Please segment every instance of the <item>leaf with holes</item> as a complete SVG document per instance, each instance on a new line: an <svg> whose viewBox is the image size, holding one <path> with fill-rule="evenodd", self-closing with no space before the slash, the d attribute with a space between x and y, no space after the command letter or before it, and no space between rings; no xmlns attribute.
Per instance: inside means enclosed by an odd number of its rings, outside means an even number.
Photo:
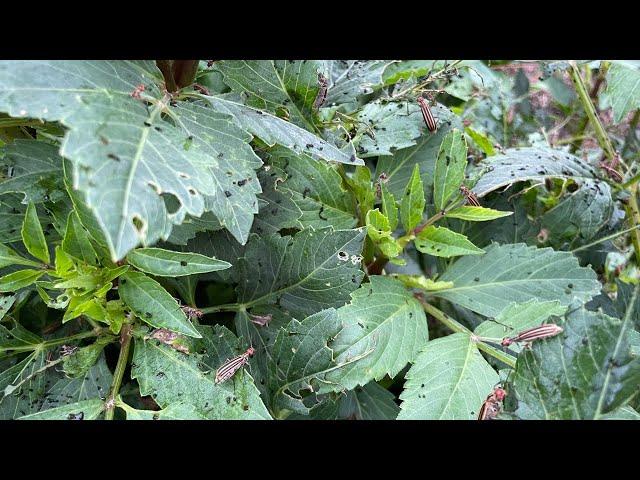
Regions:
<svg viewBox="0 0 640 480"><path fill-rule="evenodd" d="M372 93L377 89L381 87L383 83L382 75L385 70L392 62L387 60L334 60L332 61L327 61L327 66L329 81L329 86L325 106L330 106L353 102L361 95Z"/></svg>
<svg viewBox="0 0 640 480"><path fill-rule="evenodd" d="M436 210L439 211L445 208L450 198L457 193L460 187L463 183L465 170L467 163L467 149L465 137L458 129L452 129L445 137L441 145L435 164L434 183L434 202Z"/></svg>
<svg viewBox="0 0 640 480"><path fill-rule="evenodd" d="M427 343L429 337L425 314L420 304L400 281L382 276L369 276L370 283L363 285L353 293L351 303L337 310L338 318L343 328L330 344L337 364L350 363L337 371L328 374L327 379L349 390L358 385L364 385L373 380L380 380L386 375L394 378L406 365L414 360L420 351ZM356 362L350 364L353 358L364 357Z"/></svg>
<svg viewBox="0 0 640 480"><path fill-rule="evenodd" d="M241 347L237 338L226 327L217 326L198 326L200 340L195 340L190 355L180 352L156 340L136 338L133 359L132 378L138 379L141 395L151 395L159 406L164 409L179 403L187 403L193 405L198 413L208 419L270 419L270 415L261 400L250 374L245 368L234 375L233 379L220 383L215 383L215 371L225 360L241 353L246 347Z"/></svg>
<svg viewBox="0 0 640 480"><path fill-rule="evenodd" d="M560 335L534 343L531 349L523 352L518 358L511 388L514 397L510 410L520 419L598 419L624 405L637 394L640 381L640 359L631 356L628 336L632 322L632 318L616 319L601 313L590 312L583 308L577 308L558 323L565 329Z"/></svg>
<svg viewBox="0 0 640 480"><path fill-rule="evenodd" d="M338 307L349 301L349 294L359 286L363 273L360 269L360 257L365 234L364 229L350 230L335 230L329 228L320 230L305 229L292 237L288 236L271 235L262 237L252 236L247 245L244 256L239 263L239 274L242 279L238 287L239 302L248 307L275 303L281 308L288 311L295 317L301 318L331 306Z"/></svg>
<svg viewBox="0 0 640 480"><path fill-rule="evenodd" d="M163 328L192 337L199 337L200 335L197 330L189 321L177 302L159 283L142 273L130 271L121 276L118 292L121 298L126 304L140 319L157 328Z"/></svg>
<svg viewBox="0 0 640 480"><path fill-rule="evenodd" d="M227 262L195 253L178 252L157 248L140 248L130 251L126 258L128 262L136 268L144 272L157 276L177 277L228 269L232 265Z"/></svg>
<svg viewBox="0 0 640 480"><path fill-rule="evenodd" d="M453 288L432 293L433 294L486 316L496 316L506 307L515 302L523 303L531 300L548 301L558 300L562 306L569 305L575 298L585 303L600 291L601 285L597 280L595 272L589 268L580 267L577 258L568 252L555 251L550 248L539 249L521 244L499 245L493 244L487 247L485 255L463 257L446 270L439 280L455 282Z"/></svg>
<svg viewBox="0 0 640 480"><path fill-rule="evenodd" d="M402 402L398 420L444 420L475 420L484 401L499 381L499 376L482 356L468 333L455 333L448 336L431 341L416 358L414 363L407 373L404 389L400 397Z"/></svg>

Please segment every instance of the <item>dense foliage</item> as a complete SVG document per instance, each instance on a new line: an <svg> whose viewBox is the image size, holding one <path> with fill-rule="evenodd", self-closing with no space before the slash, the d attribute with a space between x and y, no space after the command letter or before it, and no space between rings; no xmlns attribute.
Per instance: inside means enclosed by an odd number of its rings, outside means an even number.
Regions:
<svg viewBox="0 0 640 480"><path fill-rule="evenodd" d="M637 185L640 178L640 66L639 62L321 61L1 61L0 66L0 419L637 419L640 400L640 216Z"/></svg>

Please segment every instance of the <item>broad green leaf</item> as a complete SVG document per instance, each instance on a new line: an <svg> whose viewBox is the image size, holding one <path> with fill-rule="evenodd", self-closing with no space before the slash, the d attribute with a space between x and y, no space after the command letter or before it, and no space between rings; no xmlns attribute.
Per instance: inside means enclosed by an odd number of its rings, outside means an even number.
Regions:
<svg viewBox="0 0 640 480"><path fill-rule="evenodd" d="M400 206L400 215L404 229L408 232L418 225L422 219L425 205L425 199L423 183L420 177L420 170L418 165L415 165L412 175L405 189Z"/></svg>
<svg viewBox="0 0 640 480"><path fill-rule="evenodd" d="M420 304L399 281L383 276L369 276L370 283L363 285L353 293L351 303L337 310L337 317L343 327L331 344L337 364L348 363L352 359L362 356L362 359L328 375L327 380L340 384L342 388L351 389L358 385L364 385L373 380L381 380L386 374L394 378L408 363L413 361L428 341L428 331L425 313Z"/></svg>
<svg viewBox="0 0 640 480"><path fill-rule="evenodd" d="M546 320L553 315L562 315L568 307L560 305L560 301L538 301L533 299L526 302L520 303L514 303L508 306L492 320L485 321L476 328L474 333L481 337L501 339L508 336L515 336L521 331L541 325ZM510 348L514 350L519 351L521 347L515 343Z"/></svg>
<svg viewBox="0 0 640 480"><path fill-rule="evenodd" d="M58 153L58 147L39 141L17 139L3 148L4 156L0 162L4 166L9 167L12 174L0 183L0 195L11 192L24 194L23 203L59 202L65 194L65 190L62 180L62 160Z"/></svg>
<svg viewBox="0 0 640 480"><path fill-rule="evenodd" d="M484 153L488 156L492 156L496 153L492 143L486 135L470 127L465 127L464 131L470 136L473 141L480 149Z"/></svg>
<svg viewBox="0 0 640 480"><path fill-rule="evenodd" d="M640 414L630 406L623 406L611 412L600 417L603 420L640 420Z"/></svg>
<svg viewBox="0 0 640 480"><path fill-rule="evenodd" d="M49 252L42 228L36 210L35 206L32 202L28 204L25 217L21 232L23 242L29 253L46 264L50 263L50 257Z"/></svg>
<svg viewBox="0 0 640 480"><path fill-rule="evenodd" d="M396 404L394 395L376 382L371 382L363 387L359 386L350 391L340 394L338 398L329 398L310 409L309 416L291 415L288 419L304 420L395 420L399 412L399 408Z"/></svg>
<svg viewBox="0 0 640 480"><path fill-rule="evenodd" d="M529 147L525 148L507 149L504 154L497 155L484 159L488 170L479 180L473 190L479 198L495 190L518 182L532 180L540 182L547 178L559 178L579 180L584 179L592 180L599 178L596 170L585 161L571 154L549 148Z"/></svg>
<svg viewBox="0 0 640 480"><path fill-rule="evenodd" d="M437 211L443 210L447 206L447 202L458 192L460 187L463 183L465 170L467 163L467 150L466 141L463 133L456 129L452 129L445 137L440 147L435 165L434 182L434 203Z"/></svg>
<svg viewBox="0 0 640 480"><path fill-rule="evenodd" d="M227 359L237 355L246 349L230 331L223 326L198 326L200 340L194 341L193 354L182 353L156 340L136 338L133 360L132 376L139 382L141 395L151 395L161 408L168 408L171 404L186 403L193 405L198 413L209 419L219 420L230 419L269 419L270 415L261 400L246 366L232 378L216 385L215 380L215 371ZM257 350L256 355L262 354Z"/></svg>
<svg viewBox="0 0 640 480"><path fill-rule="evenodd" d="M234 283L238 281L238 259L244 255L246 247L241 245L226 231L215 231L217 232L198 233L194 238L189 240L186 246L178 248L183 251L199 253L209 257L213 257L231 263L235 264L228 269L210 273L207 277L226 283Z"/></svg>
<svg viewBox="0 0 640 480"><path fill-rule="evenodd" d="M392 155L395 151L413 146L426 128L419 106L414 102L390 102L374 101L365 105L358 113L356 127L359 140L357 150L361 158L374 157L384 155Z"/></svg>
<svg viewBox="0 0 640 480"><path fill-rule="evenodd" d="M333 351L329 344L342 328L335 309L330 308L310 316L300 322L294 319L286 326L280 329L272 348L268 369L269 376L267 382L269 389L272 393L272 410L276 412L276 418L286 418L290 412L307 414L310 408L303 403L303 391L315 392L325 385L335 389L340 387L327 381L327 375L333 371L344 367L350 362L358 361L352 359L342 364L335 361Z"/></svg>
<svg viewBox="0 0 640 480"><path fill-rule="evenodd" d="M206 166L208 170L206 181L212 185L215 193L205 198L205 211L213 213L221 225L231 232L234 237L242 244L246 243L254 214L258 212L258 208L256 196L261 190L255 170L263 164L250 147L251 135L237 126L228 115L221 114L204 105L182 102L172 109L178 117L185 134L193 138L193 144L189 150L199 148L207 155ZM192 215L213 222L206 213L201 216L197 213Z"/></svg>
<svg viewBox="0 0 640 480"><path fill-rule="evenodd" d="M611 196L611 190L608 183L590 180L584 180L579 190L568 196L556 206L544 213L540 219L541 227L549 230L549 238L553 245L561 245L563 241L590 240L602 228L609 222L614 209L614 202Z"/></svg>
<svg viewBox="0 0 640 480"><path fill-rule="evenodd" d="M303 212L296 202L292 197L292 192L282 190L280 183L285 175L278 176L279 172L274 168L267 166L268 170L263 169L259 171L258 175L263 191L258 197L259 203L259 212L256 216L251 231L259 235L277 233L284 229L300 229ZM314 165L324 165L324 163L311 161Z"/></svg>
<svg viewBox="0 0 640 480"><path fill-rule="evenodd" d="M619 318L626 318L631 319L634 323L632 328L640 329L640 284L632 285L616 280L617 290L617 297L614 306Z"/></svg>
<svg viewBox="0 0 640 480"><path fill-rule="evenodd" d="M306 130L261 110L250 107L229 98L217 97L207 97L207 100L215 110L232 115L241 127L257 137L270 146L277 144L281 145L297 153L305 152L315 159L320 159L355 165L364 165L363 160L342 151L337 147Z"/></svg>
<svg viewBox="0 0 640 480"><path fill-rule="evenodd" d="M607 72L607 94L610 99L610 101L614 115L614 121L619 124L626 116L630 112L640 107L640 69L636 66L621 62L613 61Z"/></svg>
<svg viewBox="0 0 640 480"><path fill-rule="evenodd" d="M427 291L434 291L452 288L455 284L452 282L435 281L420 275L393 274L393 278L395 278L402 282L404 285L410 288L418 288Z"/></svg>
<svg viewBox="0 0 640 480"><path fill-rule="evenodd" d="M396 231L395 230L398 224L398 208L394 196L388 189L385 183L381 182L380 185L382 205L382 213L386 216L389 221L389 224L392 231Z"/></svg>
<svg viewBox="0 0 640 480"><path fill-rule="evenodd" d="M330 228L319 230L305 229L292 237L275 235L262 237L252 236L247 245L244 256L239 263L239 277L243 279L238 287L238 301L247 307L277 303L282 308L289 311L294 317L303 317L332 306L339 307L348 301L350 293L359 286L364 273L360 270L361 252L365 234L364 229L350 230L334 230Z"/></svg>
<svg viewBox="0 0 640 480"><path fill-rule="evenodd" d="M97 266L99 263L98 255L92 245L88 234L82 225L75 211L71 211L67 221L66 231L62 243L62 249L68 254L91 265Z"/></svg>
<svg viewBox="0 0 640 480"><path fill-rule="evenodd" d="M185 403L174 403L159 411L147 410L142 410L136 409L122 402L118 402L117 406L125 411L127 420L206 420L207 418L192 405Z"/></svg>
<svg viewBox="0 0 640 480"><path fill-rule="evenodd" d="M558 322L565 330L560 335L533 343L532 348L519 355L512 381L513 407L515 415L522 419L598 419L624 405L637 393L640 380L640 359L630 355L628 337L632 322L630 318L619 320L601 313L589 312L583 307L574 310Z"/></svg>
<svg viewBox="0 0 640 480"><path fill-rule="evenodd" d="M430 225L419 232L415 239L415 246L418 251L431 255L441 257L450 257L464 255L479 255L485 251L477 247L467 239L465 235L454 232L444 227L438 227Z"/></svg>
<svg viewBox="0 0 640 480"><path fill-rule="evenodd" d="M337 229L346 229L355 227L357 223L355 202L352 194L343 188L341 175L332 165L315 161L305 154L296 155L284 149L280 148L270 153L269 163L273 167L268 173L276 184L276 188L280 191L289 193L293 201L303 212L300 221L304 227L322 228L330 225ZM283 182L278 180L280 176L275 167L286 174Z"/></svg>
<svg viewBox="0 0 640 480"><path fill-rule="evenodd" d="M487 221L511 215L514 213L496 210L490 208L473 206L462 206L449 211L446 215L447 218L454 218L467 221L478 222Z"/></svg>
<svg viewBox="0 0 640 480"><path fill-rule="evenodd" d="M158 86L161 82L159 72L153 62L135 62L42 61L38 62L5 62L1 64L0 107L13 115L61 121L69 129L64 139L61 154L70 159L73 165L73 189L81 191L83 200L96 218L115 260L119 259L139 243L148 244L168 237L173 224L181 223L187 214L198 217L208 210L213 211L240 241L245 241L250 227L249 215L257 210L257 201L249 194L257 183L251 167L260 163L248 146L249 136L224 117L197 106L176 106L172 116L178 121L171 122L161 117L163 101L148 109L145 103L132 97L131 93L140 83L146 86L144 95L160 101L162 94ZM233 205L251 206L253 201L253 208L236 209L235 213L244 214L241 222L234 216ZM173 197L178 207L170 212L164 203ZM231 203L223 191L239 194ZM229 160L241 169L227 169ZM109 182L104 182L100 175L109 172ZM235 181L233 189L221 185ZM238 143L246 144L239 156ZM207 138L210 131L217 132L213 139ZM240 182L248 187L242 191ZM199 115L203 109L208 114Z"/></svg>
<svg viewBox="0 0 640 480"><path fill-rule="evenodd" d="M157 276L163 276L174 277L204 273L225 269L231 267L231 264L227 262L195 253L185 253L172 251L159 248L141 248L130 251L126 258L129 263L141 271Z"/></svg>
<svg viewBox="0 0 640 480"><path fill-rule="evenodd" d="M0 277L0 292L15 292L32 284L47 272L42 270L24 269Z"/></svg>
<svg viewBox="0 0 640 480"><path fill-rule="evenodd" d="M465 256L453 264L439 279L443 281L454 281L454 287L433 294L483 315L495 317L505 308L514 302L523 303L533 299L540 301L551 301L558 300L562 306L569 305L575 298L585 303L600 291L601 285L597 280L595 272L589 268L580 267L577 258L568 252L555 251L549 248L540 249L522 244L501 245L491 244L483 256Z"/></svg>
<svg viewBox="0 0 640 480"><path fill-rule="evenodd" d="M472 420L476 419L483 402L500 380L498 375L480 353L468 333L455 333L451 335L430 341L417 358L407 373L403 392L400 396L402 403L398 420L428 420L439 419Z"/></svg>
<svg viewBox="0 0 640 480"><path fill-rule="evenodd" d="M0 268L12 265L23 265L28 266L37 267L41 266L41 263L26 259L9 247L3 244L0 244Z"/></svg>
<svg viewBox="0 0 640 480"><path fill-rule="evenodd" d="M444 65L445 61L439 60L404 60L400 61L395 61L386 68L383 75L385 85L390 85L398 82L401 80L407 80L427 75L429 73L434 69L441 69Z"/></svg>
<svg viewBox="0 0 640 480"><path fill-rule="evenodd" d="M68 377L75 378L84 377L97 361L106 345L113 341L113 337L103 337L98 338L95 342L90 345L80 348L73 353L64 357L63 362L63 370Z"/></svg>
<svg viewBox="0 0 640 480"><path fill-rule="evenodd" d="M96 420L104 410L104 401L97 399L86 400L79 402L70 404L36 413L17 418L20 420Z"/></svg>
<svg viewBox="0 0 640 480"><path fill-rule="evenodd" d="M195 327L191 324L175 299L156 281L139 272L126 272L120 279L118 291L121 299L126 303L137 316L147 323L158 328L163 328L192 337L200 338L200 335Z"/></svg>
<svg viewBox="0 0 640 480"><path fill-rule="evenodd" d="M322 69L322 62L315 60L224 60L216 63L216 68L224 75L224 81L234 92L245 94L247 99L247 105L277 114L282 111L286 111L286 117L293 123L310 131L314 131L314 127L310 119L312 107L319 89L318 74Z"/></svg>
<svg viewBox="0 0 640 480"><path fill-rule="evenodd" d="M405 187L409 181L415 165L419 165L421 178L423 182L427 198L430 198L434 179L435 162L441 145L447 134L454 128L462 128L461 119L444 106L438 104L430 108L438 124L438 129L436 133L422 135L417 141L416 145L396 152L392 155L379 157L376 167L376 176L378 177L384 172L388 178L387 188L397 199L401 198Z"/></svg>
<svg viewBox="0 0 640 480"><path fill-rule="evenodd" d="M26 205L21 203L21 194L10 194L0 195L0 243L6 244L21 241L21 228L26 212ZM47 220L43 217L43 221Z"/></svg>
<svg viewBox="0 0 640 480"><path fill-rule="evenodd" d="M386 60L335 60L326 62L330 82L326 100L324 106L330 106L353 102L361 95L372 93L376 89L382 87L383 81L382 76L385 68L393 62Z"/></svg>

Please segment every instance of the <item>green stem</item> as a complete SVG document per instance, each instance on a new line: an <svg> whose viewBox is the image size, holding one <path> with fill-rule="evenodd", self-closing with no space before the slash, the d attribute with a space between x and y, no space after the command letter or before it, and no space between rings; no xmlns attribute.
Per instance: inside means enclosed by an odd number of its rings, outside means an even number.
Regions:
<svg viewBox="0 0 640 480"><path fill-rule="evenodd" d="M245 304L232 303L234 304L226 304L209 307L203 308L198 309L205 314L211 313L215 313L225 311L237 311L245 308Z"/></svg>
<svg viewBox="0 0 640 480"><path fill-rule="evenodd" d="M638 183L636 183L629 188L630 193L630 197L626 206L626 209L633 227L638 227L640 224L640 210L637 199L638 193ZM634 247L636 258L636 262L640 267L640 231L636 228L631 235L632 243Z"/></svg>
<svg viewBox="0 0 640 480"><path fill-rule="evenodd" d="M576 91L579 99L585 111L590 122L594 128L599 145L604 151L609 160L615 159L615 151L605 130L597 115L594 105L575 61L570 61L570 73L572 80L576 87Z"/></svg>
<svg viewBox="0 0 640 480"><path fill-rule="evenodd" d="M120 342L121 342L121 346L110 393L105 402L105 420L113 420L115 411L116 401L123 378L125 370L127 365L129 352L131 343L131 333L132 329L130 324L126 324L122 326Z"/></svg>
<svg viewBox="0 0 640 480"><path fill-rule="evenodd" d="M478 348L491 356L515 369L516 362L516 358L498 349L479 340L477 336L470 330L434 306L426 302L425 300L418 298L425 311L449 328L455 332L465 333L476 339L476 344Z"/></svg>
<svg viewBox="0 0 640 480"><path fill-rule="evenodd" d="M87 331L67 337L45 341L44 342L32 345L28 345L13 347L0 347L0 354L6 351L19 352L23 352L32 351L40 348L45 349L53 346L65 344L75 340L77 340L94 336L99 336L104 329L100 328L89 331Z"/></svg>
<svg viewBox="0 0 640 480"><path fill-rule="evenodd" d="M585 245L576 248L570 251L573 253L590 248L596 245L617 237L637 229L640 228L640 224L637 224L632 227L615 233L599 239L595 241Z"/></svg>

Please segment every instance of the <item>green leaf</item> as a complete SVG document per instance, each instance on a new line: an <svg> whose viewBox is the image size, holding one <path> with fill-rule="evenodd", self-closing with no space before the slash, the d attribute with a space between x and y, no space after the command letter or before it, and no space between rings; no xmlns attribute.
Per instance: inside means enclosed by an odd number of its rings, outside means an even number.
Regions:
<svg viewBox="0 0 640 480"><path fill-rule="evenodd" d="M41 260L46 264L50 263L50 257L49 252L42 228L33 202L28 204L25 217L21 232L23 242L29 253L35 257Z"/></svg>
<svg viewBox="0 0 640 480"><path fill-rule="evenodd" d="M453 281L455 286L450 289L437 292L433 294L486 316L496 316L505 308L514 302L523 303L533 299L540 301L551 301L558 300L562 306L569 305L575 298L585 303L600 291L601 285L597 280L595 272L589 268L580 267L577 258L568 252L555 251L550 248L539 249L522 244L501 245L491 244L483 256L465 256L452 265L439 279L443 281Z"/></svg>
<svg viewBox="0 0 640 480"><path fill-rule="evenodd" d="M93 344L80 348L70 355L64 357L63 362L63 369L66 375L72 378L84 377L97 361L106 345L110 343L113 339L112 337L99 337Z"/></svg>
<svg viewBox="0 0 640 480"><path fill-rule="evenodd" d="M385 184L386 183L380 183L382 206L382 212L388 220L391 231L395 230L398 224L398 208L394 197Z"/></svg>
<svg viewBox="0 0 640 480"><path fill-rule="evenodd" d="M200 341L196 339L192 354L184 354L156 340L144 340L136 338L133 360L132 377L138 380L141 395L151 395L162 409L177 403L187 403L193 405L198 413L208 419L269 419L270 415L261 400L258 392L246 367L234 375L233 379L217 384L215 382L215 371L226 359L237 355L247 348L240 346L237 338L226 327L218 326L198 326Z"/></svg>
<svg viewBox="0 0 640 480"><path fill-rule="evenodd" d="M614 210L614 202L611 196L611 190L608 183L599 181L584 180L579 190L571 194L553 208L544 213L540 219L540 226L548 230L550 240L553 245L561 245L563 241L589 240L609 222Z"/></svg>
<svg viewBox="0 0 640 480"><path fill-rule="evenodd" d="M465 235L454 232L444 227L428 226L419 232L415 239L415 246L418 251L431 255L441 257L450 257L464 255L479 255L485 251L477 247L467 239Z"/></svg>
<svg viewBox="0 0 640 480"><path fill-rule="evenodd" d="M554 337L533 343L532 348L524 351L518 358L512 384L514 413L517 417L523 419L597 419L625 404L633 396L637 394L640 381L640 359L630 355L628 337L631 325L631 319L618 320L601 313L590 312L583 308L577 308L558 322L564 329L563 333Z"/></svg>
<svg viewBox="0 0 640 480"><path fill-rule="evenodd" d="M15 292L32 284L47 272L42 270L24 269L0 277L0 292Z"/></svg>
<svg viewBox="0 0 640 480"><path fill-rule="evenodd" d="M443 68L445 61L439 60L404 60L400 61L395 61L386 68L383 76L385 85L395 84L401 80L408 80L426 75L434 69L439 69Z"/></svg>
<svg viewBox="0 0 640 480"><path fill-rule="evenodd" d="M292 193L288 191L283 191L280 187L280 183L284 175L278 177L279 172L267 166L268 170L260 170L258 177L262 186L263 191L259 197L259 213L255 218L252 228L252 232L260 235L278 233L283 229L299 229L301 225L302 210L292 198ZM316 165L324 165L323 163L312 161Z"/></svg>
<svg viewBox="0 0 640 480"><path fill-rule="evenodd" d="M159 411L147 410L142 410L136 409L121 401L116 404L125 411L127 420L206 420L207 418L196 409L193 405L185 403L172 403L165 408Z"/></svg>
<svg viewBox="0 0 640 480"><path fill-rule="evenodd" d="M571 154L549 148L528 147L524 148L507 149L504 154L492 156L484 160L488 170L479 180L473 189L477 196L481 197L497 189L519 182L532 180L540 182L548 178L558 178L579 180L584 179L597 179L599 174L586 162Z"/></svg>
<svg viewBox="0 0 640 480"><path fill-rule="evenodd" d="M603 420L640 420L640 414L630 406L623 406L612 412L599 417Z"/></svg>
<svg viewBox="0 0 640 480"><path fill-rule="evenodd" d="M480 149L484 153L488 156L492 156L496 153L492 143L486 135L470 127L465 127L464 131L470 136L473 141Z"/></svg>
<svg viewBox="0 0 640 480"><path fill-rule="evenodd" d="M182 102L173 108L173 112L178 116L185 135L192 138L193 143L189 151L196 148L201 150L207 155L206 166L208 175L204 177L213 189L213 194L205 198L205 211L213 213L221 225L231 232L234 237L242 244L246 242L252 223L254 214L258 212L256 196L261 190L255 170L263 164L250 147L251 135L237 126L228 115L221 114L204 105ZM196 212L192 217L201 217ZM201 218L210 218L206 214Z"/></svg>
<svg viewBox="0 0 640 480"><path fill-rule="evenodd" d="M425 205L425 198L423 184L420 175L420 168L415 164L412 176L406 186L401 202L400 209L400 214L405 231L409 232L421 222Z"/></svg>
<svg viewBox="0 0 640 480"><path fill-rule="evenodd" d="M540 301L533 299L526 302L520 303L514 303L508 306L496 316L494 321L485 321L478 326L474 332L478 336L501 339L507 336L515 336L521 331L541 325L546 320L553 315L562 315L568 307L560 305L560 301ZM510 348L518 352L521 348L519 344L513 344Z"/></svg>
<svg viewBox="0 0 640 480"><path fill-rule="evenodd" d="M0 321L3 318L13 305L16 299L17 298L13 295L9 295L5 296L0 296Z"/></svg>
<svg viewBox="0 0 640 480"><path fill-rule="evenodd" d="M607 87L606 91L610 101L614 115L614 121L619 124L626 117L628 113L640 107L640 69L629 64L617 61L613 61L607 72Z"/></svg>
<svg viewBox="0 0 640 480"><path fill-rule="evenodd" d="M12 265L22 265L36 267L42 266L39 262L32 261L25 258L20 255L12 249L7 246L3 244L0 244L0 268Z"/></svg>
<svg viewBox="0 0 640 480"><path fill-rule="evenodd" d="M443 210L452 196L457 193L464 180L464 175L467 162L467 149L465 137L459 130L453 128L445 137L439 150L435 166L434 181L434 199L435 207L437 211Z"/></svg>
<svg viewBox="0 0 640 480"><path fill-rule="evenodd" d="M246 95L247 105L277 114L282 110L286 111L291 122L310 131L314 131L314 126L310 120L312 107L319 89L318 74L322 69L322 62L315 60L277 60L224 60L216 63L216 68L223 74L225 83L235 92Z"/></svg>
<svg viewBox="0 0 640 480"><path fill-rule="evenodd" d="M189 321L177 302L159 283L142 273L130 271L121 276L118 290L120 297L131 309L137 316L147 323L158 328L163 328L192 337L201 337L197 330Z"/></svg>
<svg viewBox="0 0 640 480"><path fill-rule="evenodd" d="M231 264L227 262L195 253L185 253L172 251L159 248L139 248L128 253L127 260L130 264L142 271L153 275L167 277L176 277L204 273L221 270L231 267Z"/></svg>
<svg viewBox="0 0 640 480"><path fill-rule="evenodd" d="M341 331L340 323L335 309L330 308L309 316L301 322L294 319L286 326L279 330L271 352L268 371L268 388L272 392L271 407L276 413L276 418L284 418L291 412L307 414L310 409L303 402L302 391L307 390L314 392L324 385L328 384L326 377L328 373L345 366L336 362L329 342Z"/></svg>
<svg viewBox="0 0 640 480"><path fill-rule="evenodd" d="M399 412L399 408L396 404L394 395L376 382L371 382L363 387L357 387L340 395L337 399L329 398L314 406L309 412L309 416L295 415L290 416L289 419L304 420L395 420Z"/></svg>
<svg viewBox="0 0 640 480"><path fill-rule="evenodd" d="M62 161L58 153L58 147L47 143L31 140L17 139L3 147L5 155L0 162L3 165L12 169L12 174L0 184L0 195L11 192L24 193L23 203L59 202L65 195L65 190L62 180Z"/></svg>
<svg viewBox="0 0 640 480"><path fill-rule="evenodd" d="M454 128L462 128L460 118L454 114L449 109L437 103L431 110L438 123L439 128L436 133L423 135L417 141L415 146L401 150L389 156L381 156L378 160L376 168L376 176L379 177L383 173L387 174L389 191L397 198L401 198L405 187L409 181L415 165L419 166L422 179L427 197L430 197L434 179L435 162L441 145L447 134Z"/></svg>
<svg viewBox="0 0 640 480"><path fill-rule="evenodd" d="M478 222L487 221L511 215L514 213L496 210L489 208L473 206L462 206L447 212L446 217L459 219L467 221Z"/></svg>
<svg viewBox="0 0 640 480"><path fill-rule="evenodd" d="M247 245L244 256L239 262L239 277L243 279L238 288L238 301L247 307L277 303L282 308L289 311L294 317L303 317L332 306L339 307L348 301L350 293L358 287L364 274L359 268L361 259L360 255L365 234L364 229L350 230L334 230L330 228L315 231L307 228L293 237L274 235L262 237L252 236Z"/></svg>
<svg viewBox="0 0 640 480"><path fill-rule="evenodd" d="M17 418L20 420L73 420L77 419L88 420L96 420L104 410L104 402L98 398L74 403L36 413Z"/></svg>
<svg viewBox="0 0 640 480"><path fill-rule="evenodd" d="M353 293L351 303L337 310L337 317L343 327L331 344L337 364L346 363L360 356L365 357L354 363L351 363L327 376L327 380L340 384L343 388L352 389L358 385L364 385L373 380L380 380L386 375L394 378L408 363L413 361L428 341L428 331L426 317L420 304L404 286L396 280L382 276L369 276L370 283L363 285Z"/></svg>
<svg viewBox="0 0 640 480"><path fill-rule="evenodd" d="M98 266L99 262L98 256L92 245L88 234L82 225L75 211L73 211L69 214L65 234L62 243L62 249L68 254L90 265Z"/></svg>
<svg viewBox="0 0 640 480"><path fill-rule="evenodd" d="M393 62L386 60L336 60L327 62L330 82L326 100L324 106L338 105L355 101L359 96L371 93L382 86L383 82L382 76L385 68Z"/></svg>
<svg viewBox="0 0 640 480"><path fill-rule="evenodd" d="M297 153L305 152L315 159L320 159L355 165L363 165L364 161L342 151L330 143L302 128L268 113L242 104L231 99L220 97L207 97L207 100L215 110L232 115L240 126L257 137L270 146L277 144L281 145Z"/></svg>
<svg viewBox="0 0 640 480"><path fill-rule="evenodd" d="M361 109L356 117L358 121L356 127L359 140L357 150L362 158L384 155L390 155L395 151L415 145L425 127L419 106L414 102L385 102L378 100L367 104Z"/></svg>
<svg viewBox="0 0 640 480"><path fill-rule="evenodd" d="M468 333L455 333L448 336L430 341L417 358L407 373L403 392L400 396L402 403L398 420L426 420L439 419L472 420L476 419L483 402L499 381L499 376L481 355Z"/></svg>
<svg viewBox="0 0 640 480"><path fill-rule="evenodd" d="M302 212L302 216L299 220L305 228L311 227L319 229L330 225L337 229L347 229L355 227L357 223L355 202L352 194L343 187L341 177L335 167L329 164L315 161L305 154L297 155L279 147L270 153L269 162L272 167L267 173L271 176L279 191L288 193ZM280 175L276 168L285 174L284 182L279 181Z"/></svg>
<svg viewBox="0 0 640 480"><path fill-rule="evenodd" d="M388 218L377 209L367 211L366 221L367 231L369 237L387 258L393 258L399 255L403 249L396 241L391 232L391 228Z"/></svg>

